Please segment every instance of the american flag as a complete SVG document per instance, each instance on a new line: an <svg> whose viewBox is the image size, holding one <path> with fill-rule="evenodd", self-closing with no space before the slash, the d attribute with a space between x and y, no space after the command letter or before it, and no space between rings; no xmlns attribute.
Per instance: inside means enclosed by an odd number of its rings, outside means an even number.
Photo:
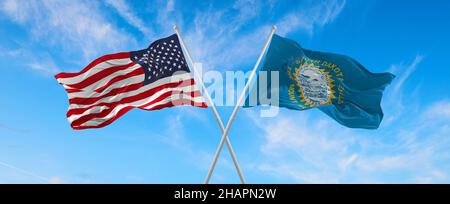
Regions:
<svg viewBox="0 0 450 204"><path fill-rule="evenodd" d="M138 108L146 110L154 110L181 105L190 105L206 108L206 104L195 84L186 62L176 34L160 39L151 44L148 48L143 50L105 55L95 60L78 73L60 73L54 76L66 90L69 98L69 106L67 117L73 129L99 128L108 125L133 108Z"/></svg>

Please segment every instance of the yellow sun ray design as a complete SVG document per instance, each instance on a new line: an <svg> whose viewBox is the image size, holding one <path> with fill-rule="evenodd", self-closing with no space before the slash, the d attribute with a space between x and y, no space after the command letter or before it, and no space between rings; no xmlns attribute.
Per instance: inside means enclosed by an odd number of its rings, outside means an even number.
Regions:
<svg viewBox="0 0 450 204"><path fill-rule="evenodd" d="M322 105L331 104L333 99L336 98L335 93L333 89L335 86L333 82L332 75L324 69L322 68L318 65L304 61L304 62L294 69L294 72L292 77L295 81L297 86L300 99L300 101L304 103L309 108L317 107ZM302 88L306 85L302 85L300 81L297 77L299 74L299 72L304 69L315 69L315 71L319 71L322 75L323 76L325 76L324 80L329 90L327 90L327 96L325 100L322 100L318 102L310 99L308 96L305 96L305 92Z"/></svg>

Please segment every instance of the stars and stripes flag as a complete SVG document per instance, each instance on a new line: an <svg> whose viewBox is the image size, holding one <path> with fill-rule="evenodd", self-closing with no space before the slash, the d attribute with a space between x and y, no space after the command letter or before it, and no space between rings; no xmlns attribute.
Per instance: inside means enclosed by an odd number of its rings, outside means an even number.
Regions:
<svg viewBox="0 0 450 204"><path fill-rule="evenodd" d="M206 108L207 106L196 86L183 54L177 35L175 34L165 38L160 39L152 43L148 48L143 50L105 55L95 60L78 73L60 73L54 76L67 92L69 100L69 106L67 117L73 129L99 128L108 125L133 108L138 108L146 110L156 110L168 107L183 105L188 105Z"/></svg>

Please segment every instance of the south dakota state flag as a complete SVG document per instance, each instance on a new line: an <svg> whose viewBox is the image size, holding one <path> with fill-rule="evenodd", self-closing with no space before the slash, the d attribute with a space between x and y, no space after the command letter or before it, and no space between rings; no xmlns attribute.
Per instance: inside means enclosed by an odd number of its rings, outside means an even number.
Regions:
<svg viewBox="0 0 450 204"><path fill-rule="evenodd" d="M304 49L297 43L289 39L274 35L264 62L260 71L266 71L270 74L271 71L278 71L279 77L279 89L274 91L279 91L279 106L295 110L303 110L317 107L323 112L334 119L342 125L352 128L357 128L374 129L378 128L383 117L383 113L380 104L383 92L386 86L391 83L395 76L390 73L371 73L363 66L352 58L342 55L312 51ZM268 94L257 90L259 86L254 86L250 93ZM257 102L253 104L247 99L246 106L258 105L262 104L258 97ZM271 87L271 77L267 77L268 81L267 86ZM262 78L258 78L259 83L261 87Z"/></svg>

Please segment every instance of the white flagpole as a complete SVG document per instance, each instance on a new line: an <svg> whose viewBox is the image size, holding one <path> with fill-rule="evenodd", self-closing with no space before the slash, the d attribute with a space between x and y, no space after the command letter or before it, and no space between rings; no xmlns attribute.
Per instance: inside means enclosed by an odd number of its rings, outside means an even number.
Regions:
<svg viewBox="0 0 450 204"><path fill-rule="evenodd" d="M210 95L207 90L202 80L201 73L198 73L189 51L188 50L186 46L182 37L181 33L176 25L174 25L174 29L178 36L180 40L181 45L186 52L187 57L192 66L194 73L198 83L200 84L203 90L203 92L207 99L219 124L222 134L224 133L225 129L222 121L218 113ZM229 142L229 138L226 138L226 142L230 153L232 157L233 162L235 166L241 182L243 184L245 184L245 179L243 175L242 171L236 157L230 141Z"/></svg>
<svg viewBox="0 0 450 204"><path fill-rule="evenodd" d="M245 94L250 85L258 67L261 60L271 40L274 33L275 33L276 27L274 24L271 31L261 52L256 62L250 75L247 83L243 90L233 111L228 122L220 142L219 146L216 151L215 156L212 163L205 180L205 184L208 184L210 180L211 176L216 164L221 151L223 147L224 140L228 140L228 133L230 129L232 123L241 104L245 96Z"/></svg>

